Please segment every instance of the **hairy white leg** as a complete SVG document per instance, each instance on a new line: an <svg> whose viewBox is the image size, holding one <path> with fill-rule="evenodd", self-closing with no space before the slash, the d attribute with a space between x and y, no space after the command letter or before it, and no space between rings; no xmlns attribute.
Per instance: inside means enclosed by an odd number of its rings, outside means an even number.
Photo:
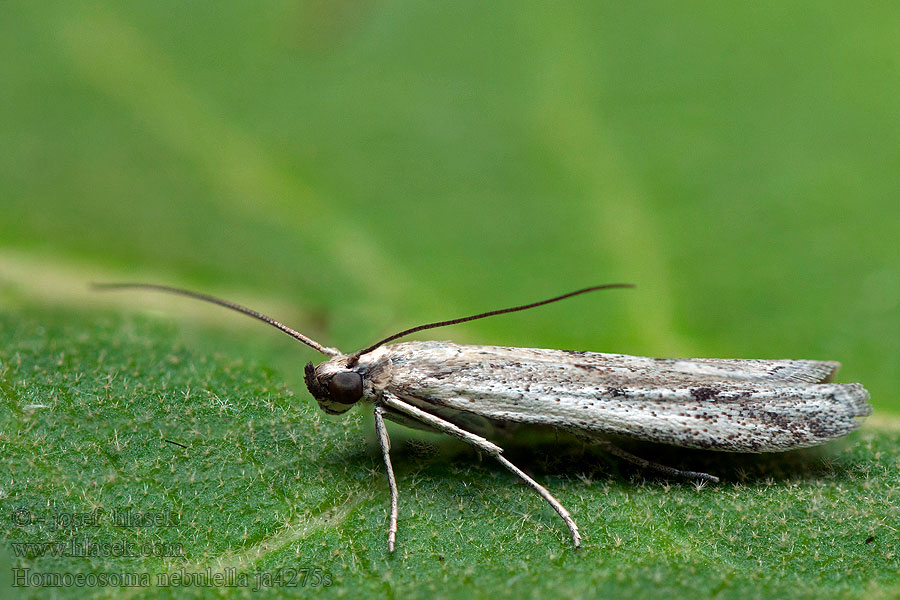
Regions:
<svg viewBox="0 0 900 600"><path fill-rule="evenodd" d="M381 406L375 406L374 413L376 429L388 477L390 492L390 521L388 533L388 547L390 552L394 552L397 529L398 513L398 491L390 457L390 441L383 418L384 410Z"/></svg>
<svg viewBox="0 0 900 600"><path fill-rule="evenodd" d="M565 507L551 495L549 491L538 483L501 455L498 454L493 456L509 470L524 481L549 503L565 522L571 534L574 547L577 548L581 546L581 537L576 524Z"/></svg>
<svg viewBox="0 0 900 600"><path fill-rule="evenodd" d="M475 446L481 450L492 455L498 455L502 453L502 448L482 437L469 432L450 422L442 419L401 400L391 392L383 392L383 404L437 430L460 438Z"/></svg>
<svg viewBox="0 0 900 600"><path fill-rule="evenodd" d="M580 546L581 538L576 524L564 506L550 494L550 492L501 455L503 449L484 438L469 432L450 422L444 420L403 401L389 392L384 392L383 397L383 404L412 418L443 432L457 437L471 444L477 448L493 456L505 467L520 478L549 503L565 522L571 534L575 548Z"/></svg>
<svg viewBox="0 0 900 600"><path fill-rule="evenodd" d="M589 436L591 441L595 443L603 449L613 455L628 461L641 467L658 471L669 475L691 479L699 479L717 483L721 480L717 477L703 472L685 471L644 459L619 448L607 440L599 438L593 436Z"/></svg>

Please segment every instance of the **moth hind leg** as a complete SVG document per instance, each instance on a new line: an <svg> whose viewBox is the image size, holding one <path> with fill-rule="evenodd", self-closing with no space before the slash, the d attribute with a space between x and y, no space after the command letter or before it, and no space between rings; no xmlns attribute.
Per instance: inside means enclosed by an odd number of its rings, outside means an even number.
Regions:
<svg viewBox="0 0 900 600"><path fill-rule="evenodd" d="M590 441L596 444L605 451L615 456L645 469L650 469L667 475L689 479L697 479L713 483L717 483L721 480L716 476L701 472L683 470L658 463L639 457L618 447L608 440L591 436Z"/></svg>

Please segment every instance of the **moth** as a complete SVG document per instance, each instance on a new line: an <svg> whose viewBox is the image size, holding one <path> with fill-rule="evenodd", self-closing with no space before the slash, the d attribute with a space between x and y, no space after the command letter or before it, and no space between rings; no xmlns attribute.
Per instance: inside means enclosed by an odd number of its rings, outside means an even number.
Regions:
<svg viewBox="0 0 900 600"><path fill-rule="evenodd" d="M338 416L359 403L370 405L390 488L389 551L394 552L398 518L398 491L390 455L390 442L384 419L409 426L436 430L459 438L497 460L545 499L567 525L576 549L582 544L578 527L565 507L544 487L504 457L502 448L485 437L511 424L551 426L593 441L615 456L668 475L718 482L718 478L706 473L680 470L643 459L616 447L608 438L619 436L689 448L748 453L778 452L821 444L854 431L871 411L868 393L860 383L835 384L831 381L840 364L829 360L663 359L593 352L458 344L442 341L391 342L416 332L533 308L596 290L634 286L627 284L609 284L590 287L538 302L409 328L350 354L325 346L274 319L243 306L197 292L149 283L94 284L101 289L140 288L172 293L215 304L260 319L330 358L316 366L310 361L305 368L305 384L324 412Z"/></svg>

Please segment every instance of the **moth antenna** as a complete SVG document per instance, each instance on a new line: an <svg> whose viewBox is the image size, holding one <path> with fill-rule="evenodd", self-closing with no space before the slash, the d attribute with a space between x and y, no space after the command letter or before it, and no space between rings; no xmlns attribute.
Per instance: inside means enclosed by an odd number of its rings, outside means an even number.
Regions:
<svg viewBox="0 0 900 600"><path fill-rule="evenodd" d="M516 312L533 308L552 303L578 295L598 290L616 288L635 288L634 284L623 284L609 284L594 286L567 293L556 297L520 306L490 311L466 317L430 323L407 329L387 337L366 348L349 355L348 366L352 366L356 364L361 356L370 352L387 343L419 331L452 325L502 314Z"/></svg>
<svg viewBox="0 0 900 600"><path fill-rule="evenodd" d="M326 347L295 330L268 316L240 305L215 297L183 289L157 284L127 282L129 283L92 283L91 287L96 290L141 289L147 289L180 295L218 305L252 317L270 325L323 354L334 357L342 354L337 349Z"/></svg>

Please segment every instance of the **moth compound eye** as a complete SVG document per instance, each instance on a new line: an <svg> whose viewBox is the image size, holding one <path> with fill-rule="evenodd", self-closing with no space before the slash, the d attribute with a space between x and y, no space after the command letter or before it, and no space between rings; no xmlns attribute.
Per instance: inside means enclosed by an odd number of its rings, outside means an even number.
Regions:
<svg viewBox="0 0 900 600"><path fill-rule="evenodd" d="M352 404L361 399L363 391L362 377L358 373L347 371L335 374L330 381L328 385L331 399L342 404Z"/></svg>

